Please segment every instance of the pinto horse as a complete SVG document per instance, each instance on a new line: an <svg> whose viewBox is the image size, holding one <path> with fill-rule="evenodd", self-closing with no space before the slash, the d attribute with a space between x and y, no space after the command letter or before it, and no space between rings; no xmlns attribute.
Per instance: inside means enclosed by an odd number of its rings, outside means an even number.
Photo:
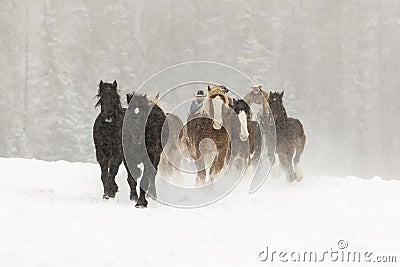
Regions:
<svg viewBox="0 0 400 267"><path fill-rule="evenodd" d="M276 153L279 158L279 163L286 173L287 179L291 182L295 180L299 181L302 180L303 176L299 167L299 162L305 146L306 138L302 124L298 119L290 118L288 117L282 101L284 92L278 93L279 92L270 93L268 101L270 107L274 118L276 130ZM293 161L294 163L294 169L293 166Z"/></svg>
<svg viewBox="0 0 400 267"><path fill-rule="evenodd" d="M128 173L128 182L131 191L130 198L133 201L137 201L136 207L147 207L148 203L146 199L146 194L149 194L153 199L157 197L155 181L161 154L163 150L163 145L168 139L168 123L166 120L166 115L156 102L149 99L147 95L133 94L128 94L127 97L129 107L125 114L123 132L123 136L124 154L125 158L124 162ZM142 176L140 183L140 194L138 198L136 190L137 180ZM143 174L139 167L138 164L143 164Z"/></svg>
<svg viewBox="0 0 400 267"><path fill-rule="evenodd" d="M231 155L234 160L235 165L237 169L241 169L249 163L252 165L254 165L258 163L260 157L262 145L262 139L261 130L258 122L251 119L251 110L249 105L242 99L237 100L233 98L233 104L231 107L235 113L236 116L232 116L231 123L230 131L231 135Z"/></svg>
<svg viewBox="0 0 400 267"><path fill-rule="evenodd" d="M205 183L205 180L207 175L205 166L204 155L201 155L200 146L200 142L205 139L211 139L214 143L216 147L216 154L209 171L209 177L211 182L218 176L224 167L225 161L228 155L230 144L230 138L227 130L224 126L224 115L231 101L227 94L229 90L223 86L208 86L208 93L206 101L203 105L202 110L188 117L188 121L183 130L181 130L180 139L184 138L184 140L191 158L195 160L195 164L197 169L197 182Z"/></svg>

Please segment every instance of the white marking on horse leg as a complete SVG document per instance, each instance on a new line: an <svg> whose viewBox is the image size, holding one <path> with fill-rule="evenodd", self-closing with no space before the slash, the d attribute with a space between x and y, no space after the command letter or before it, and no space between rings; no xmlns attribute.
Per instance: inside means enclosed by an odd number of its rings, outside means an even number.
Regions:
<svg viewBox="0 0 400 267"><path fill-rule="evenodd" d="M213 128L218 130L221 129L222 125L222 106L224 103L222 99L218 96L214 98L212 102L213 104L214 111L213 124Z"/></svg>
<svg viewBox="0 0 400 267"><path fill-rule="evenodd" d="M271 168L271 172L270 172L272 177L277 178L279 178L281 175L281 173L279 161L279 157L276 153L275 156L275 160Z"/></svg>
<svg viewBox="0 0 400 267"><path fill-rule="evenodd" d="M301 168L298 163L296 164L295 165L294 171L296 175L296 179L299 183L303 178L303 172Z"/></svg>
<svg viewBox="0 0 400 267"><path fill-rule="evenodd" d="M245 112L246 111L240 111L238 117L239 115L239 120L241 125L240 140L242 141L246 141L248 139L249 135L247 124L247 116Z"/></svg>

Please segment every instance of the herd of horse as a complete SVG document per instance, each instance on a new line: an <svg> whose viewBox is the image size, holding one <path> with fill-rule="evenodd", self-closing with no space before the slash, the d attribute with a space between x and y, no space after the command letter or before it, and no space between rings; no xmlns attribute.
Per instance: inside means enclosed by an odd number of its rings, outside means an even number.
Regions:
<svg viewBox="0 0 400 267"><path fill-rule="evenodd" d="M242 169L249 165L254 166L262 164L264 160L269 160L271 164L278 163L289 181L299 181L303 178L299 166L300 157L304 149L306 138L303 127L299 120L288 117L283 104L283 93L261 91L264 97L264 106L267 115L260 119L255 119L250 106L242 99L234 99L228 95L229 89L224 86L216 85L208 86L207 96L204 105L196 113L189 114L186 124L176 115L164 112L160 106L158 96L152 97L138 93L126 94L128 107L123 109L116 81L109 83L100 81L98 90L96 107L100 106L101 110L94 123L93 134L97 160L101 169L101 178L104 190L103 199L114 198L119 189L115 181L119 167L123 161L128 174L128 183L130 187L130 199L136 202L136 207L147 207L146 195L157 198L155 179L160 167L164 169L168 175L172 175L173 171L180 163L184 154L188 155L194 161L197 171L196 183L205 184L208 170L209 182L214 182L231 163L238 169ZM215 154L209 167L206 167L204 153L201 149L201 142L207 139L213 140ZM261 158L263 143L267 143L268 159ZM140 195L136 192L137 183L140 177Z"/></svg>

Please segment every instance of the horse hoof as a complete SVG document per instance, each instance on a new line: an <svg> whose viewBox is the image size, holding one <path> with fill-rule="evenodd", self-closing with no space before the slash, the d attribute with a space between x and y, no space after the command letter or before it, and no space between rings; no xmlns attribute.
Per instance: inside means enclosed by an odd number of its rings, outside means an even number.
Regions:
<svg viewBox="0 0 400 267"><path fill-rule="evenodd" d="M109 197L107 194L103 194L103 199L108 200L109 198Z"/></svg>
<svg viewBox="0 0 400 267"><path fill-rule="evenodd" d="M277 178L279 178L281 176L281 172L279 168L279 165L278 167L275 163L271 168L270 172L272 177Z"/></svg>
<svg viewBox="0 0 400 267"><path fill-rule="evenodd" d="M148 201L145 199L139 198L139 199L136 205L134 206L137 208L146 208L148 204Z"/></svg>
<svg viewBox="0 0 400 267"><path fill-rule="evenodd" d="M195 186L197 187L201 187L206 185L207 184L205 180L206 179L202 179L196 178L195 182Z"/></svg>
<svg viewBox="0 0 400 267"><path fill-rule="evenodd" d="M130 200L133 201L137 202L138 200L138 195L136 194L131 194L130 196Z"/></svg>
<svg viewBox="0 0 400 267"><path fill-rule="evenodd" d="M301 182L299 181L303 180L303 173L299 166L297 164L295 168L295 173L297 182Z"/></svg>
<svg viewBox="0 0 400 267"><path fill-rule="evenodd" d="M298 175L300 176L296 176L296 181L299 182L303 180L303 176L301 175L302 176Z"/></svg>
<svg viewBox="0 0 400 267"><path fill-rule="evenodd" d="M145 204L140 204L138 203L134 206L137 208L143 208L141 209L146 208L147 208L147 203Z"/></svg>

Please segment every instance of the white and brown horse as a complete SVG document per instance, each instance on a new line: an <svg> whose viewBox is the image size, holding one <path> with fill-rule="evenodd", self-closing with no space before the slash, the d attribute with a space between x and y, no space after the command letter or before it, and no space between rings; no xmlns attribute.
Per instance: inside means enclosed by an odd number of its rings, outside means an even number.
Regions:
<svg viewBox="0 0 400 267"><path fill-rule="evenodd" d="M216 145L216 154L210 168L209 175L210 181L212 181L220 174L224 167L228 154L230 146L230 139L229 134L225 126L224 118L232 101L227 95L229 90L223 86L208 86L208 92L207 97L201 111L188 118L188 121L184 128L181 132L180 136L187 146L191 158L195 160L195 164L197 169L197 182L205 183L206 176L207 176L205 163L204 159L205 155L202 155L200 149L200 144L202 140L209 139Z"/></svg>

